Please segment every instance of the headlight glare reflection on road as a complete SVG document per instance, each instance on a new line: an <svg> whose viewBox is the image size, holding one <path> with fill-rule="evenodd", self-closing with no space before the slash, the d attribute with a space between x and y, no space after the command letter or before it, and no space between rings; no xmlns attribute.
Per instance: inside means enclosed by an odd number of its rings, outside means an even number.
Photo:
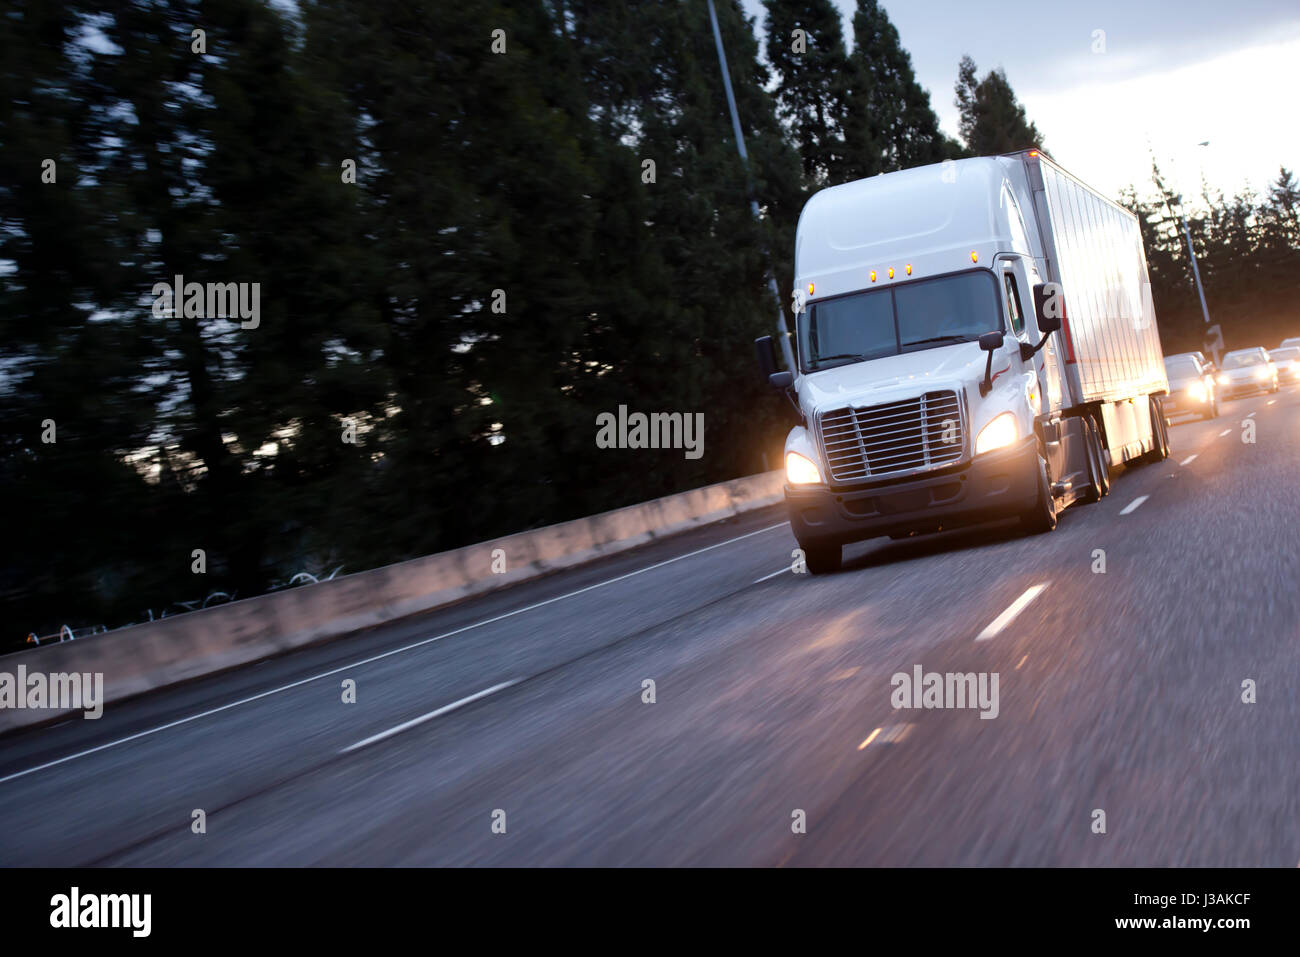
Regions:
<svg viewBox="0 0 1300 957"><path fill-rule="evenodd" d="M807 458L795 452L788 452L786 458L786 467L787 479L792 485L811 484L820 484L822 480L817 466Z"/></svg>
<svg viewBox="0 0 1300 957"><path fill-rule="evenodd" d="M997 416L983 428L978 437L976 443L975 454L980 454L1010 445L1018 439L1018 428L1014 414L1010 412L1004 412Z"/></svg>

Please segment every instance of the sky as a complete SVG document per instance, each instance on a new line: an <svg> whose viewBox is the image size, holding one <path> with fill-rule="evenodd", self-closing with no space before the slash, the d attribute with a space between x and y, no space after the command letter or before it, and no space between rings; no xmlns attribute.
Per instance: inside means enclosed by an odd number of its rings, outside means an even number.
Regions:
<svg viewBox="0 0 1300 957"><path fill-rule="evenodd" d="M1001 0L997 5L961 0L890 0L882 3L912 59L919 83L928 90L944 132L957 136L958 118L952 92L961 55L972 55L980 75L1001 66L1052 157L1086 182L1112 196L1129 183L1149 194L1152 150L1170 182L1191 197L1199 193L1202 174L1212 187L1230 195L1248 188L1263 194L1283 164L1300 178L1300 3L1295 0L1179 0L1093 0L1087 4L1064 4L1054 0ZM846 44L852 45L852 16L857 0L832 0L843 14ZM763 0L740 0L762 36Z"/></svg>

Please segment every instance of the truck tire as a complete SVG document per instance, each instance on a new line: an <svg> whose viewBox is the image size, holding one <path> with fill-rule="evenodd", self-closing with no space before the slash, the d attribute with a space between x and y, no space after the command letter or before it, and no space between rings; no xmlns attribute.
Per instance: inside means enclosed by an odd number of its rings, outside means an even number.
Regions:
<svg viewBox="0 0 1300 957"><path fill-rule="evenodd" d="M807 569L812 575L818 575L832 573L840 569L842 557L842 546L835 544L827 545L823 544L807 546L801 544Z"/></svg>
<svg viewBox="0 0 1300 957"><path fill-rule="evenodd" d="M1080 420L1083 433L1087 464L1089 485L1081 501L1089 504L1099 501L1106 493L1104 486L1104 462L1095 426L1090 417L1085 416Z"/></svg>
<svg viewBox="0 0 1300 957"><path fill-rule="evenodd" d="M1142 461L1149 463L1158 463L1168 458L1170 451L1167 427L1160 405L1158 397L1152 396L1150 400L1153 448L1143 456Z"/></svg>
<svg viewBox="0 0 1300 957"><path fill-rule="evenodd" d="M1103 442L1100 425L1096 418L1089 416L1088 421L1095 438L1095 447L1100 467L1101 493L1103 497L1109 495L1111 490L1111 484L1110 469L1106 450Z"/></svg>
<svg viewBox="0 0 1300 957"><path fill-rule="evenodd" d="M1032 507L1020 515L1020 525L1027 534L1039 534L1052 531L1057 526L1057 516L1056 503L1051 491L1051 487L1047 472L1047 463L1040 451L1038 458L1038 490L1035 502Z"/></svg>

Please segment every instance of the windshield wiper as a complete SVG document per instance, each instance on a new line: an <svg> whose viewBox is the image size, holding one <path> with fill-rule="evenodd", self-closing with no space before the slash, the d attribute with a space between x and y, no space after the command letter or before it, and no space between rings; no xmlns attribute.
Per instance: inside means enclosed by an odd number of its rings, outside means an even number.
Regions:
<svg viewBox="0 0 1300 957"><path fill-rule="evenodd" d="M926 344L944 343L972 342L976 339L968 335L948 335L934 337L902 343L904 347Z"/></svg>
<svg viewBox="0 0 1300 957"><path fill-rule="evenodd" d="M826 356L817 356L812 361L820 365L824 361L845 360L865 361L874 357L861 354L835 354Z"/></svg>

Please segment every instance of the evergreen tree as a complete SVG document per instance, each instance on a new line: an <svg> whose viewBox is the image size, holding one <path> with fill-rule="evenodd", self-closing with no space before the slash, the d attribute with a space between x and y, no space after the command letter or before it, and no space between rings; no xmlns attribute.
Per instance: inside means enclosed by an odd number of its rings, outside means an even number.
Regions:
<svg viewBox="0 0 1300 957"><path fill-rule="evenodd" d="M1035 125L1028 121L1023 107L1017 100L1004 71L999 67L978 80L976 65L971 57L965 55L959 63L958 79L955 86L956 104L960 111L960 135L970 155L994 155L1043 146L1040 135Z"/></svg>
<svg viewBox="0 0 1300 957"><path fill-rule="evenodd" d="M960 147L942 133L927 92L916 81L909 54L902 46L896 29L876 0L859 0L853 20L854 46L849 61L849 88L844 119L844 153L836 179L843 181L934 163L958 155Z"/></svg>
<svg viewBox="0 0 1300 957"><path fill-rule="evenodd" d="M832 179L844 166L844 129L849 91L849 61L845 50L840 15L830 0L764 0L767 59L778 77L775 92L782 116L802 160L805 179L814 188L832 184ZM855 130L857 150L865 157L876 147L866 130Z"/></svg>

